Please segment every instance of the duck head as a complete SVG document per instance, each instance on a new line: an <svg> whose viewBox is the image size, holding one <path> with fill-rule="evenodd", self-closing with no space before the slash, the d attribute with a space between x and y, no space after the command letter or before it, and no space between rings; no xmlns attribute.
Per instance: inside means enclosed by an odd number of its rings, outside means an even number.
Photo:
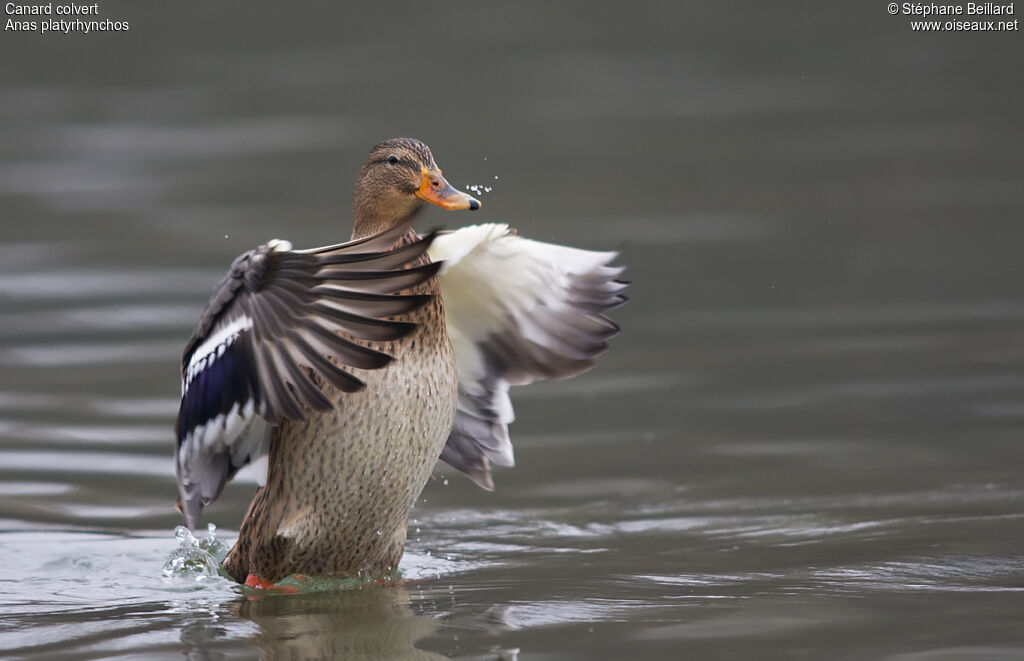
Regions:
<svg viewBox="0 0 1024 661"><path fill-rule="evenodd" d="M480 209L480 202L467 194L457 190L445 180L428 147L419 140L407 138L393 138L377 144L368 155L356 180L353 197L354 238L359 238L386 230L407 219L417 211L425 201L447 210Z"/></svg>

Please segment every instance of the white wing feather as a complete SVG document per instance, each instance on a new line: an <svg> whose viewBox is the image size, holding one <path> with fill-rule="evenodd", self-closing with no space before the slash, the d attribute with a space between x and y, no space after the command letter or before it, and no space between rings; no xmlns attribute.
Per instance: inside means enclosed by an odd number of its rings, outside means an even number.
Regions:
<svg viewBox="0 0 1024 661"><path fill-rule="evenodd" d="M493 488L489 463L512 466L515 458L506 427L515 417L508 391L510 385L524 385L543 378L568 378L592 367L597 356L607 348L607 340L618 332L618 327L601 313L621 304L626 298L619 293L626 285L614 279L625 269L608 266L618 253L590 251L520 238L504 224L485 224L440 234L427 252L432 261L443 261L438 278L445 306L447 327L456 357L460 387L459 406L453 431L441 459L465 472L484 488Z"/></svg>

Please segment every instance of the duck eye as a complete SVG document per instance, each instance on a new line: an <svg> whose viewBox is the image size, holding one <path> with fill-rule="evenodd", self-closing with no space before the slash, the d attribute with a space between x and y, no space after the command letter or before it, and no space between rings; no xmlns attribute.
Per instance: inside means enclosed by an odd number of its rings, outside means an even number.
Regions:
<svg viewBox="0 0 1024 661"><path fill-rule="evenodd" d="M388 161L391 164L396 164L399 160L396 156L393 155L389 156Z"/></svg>

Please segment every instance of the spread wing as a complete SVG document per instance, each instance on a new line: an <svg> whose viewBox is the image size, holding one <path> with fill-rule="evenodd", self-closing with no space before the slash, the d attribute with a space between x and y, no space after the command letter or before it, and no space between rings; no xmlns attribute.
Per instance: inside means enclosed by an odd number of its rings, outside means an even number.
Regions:
<svg viewBox="0 0 1024 661"><path fill-rule="evenodd" d="M430 296L394 294L433 277L440 264L404 267L424 254L434 238L434 234L403 246L390 248L408 229L408 223L373 237L312 250L292 250L289 243L276 240L239 256L216 288L182 357L182 398L176 425L177 446L176 464L181 510L190 528L194 526L202 507L212 502L238 469L267 455L269 435L258 419L275 426L285 419L300 420L311 410L326 410L335 406L318 384L325 383L342 392L358 391L364 383L344 368L376 369L387 365L392 357L351 340L386 341L398 339L414 330L415 324L386 319L414 310L430 300Z"/></svg>
<svg viewBox="0 0 1024 661"><path fill-rule="evenodd" d="M514 465L513 451L506 426L515 419L508 388L538 380L567 378L589 370L620 328L602 313L626 302L621 292L627 284L616 280L625 267L608 266L618 253L590 251L524 239L515 235L506 225L491 224L468 227L439 235L428 252L432 260L444 263L437 277L445 304L447 327L456 357L459 379L459 397L454 426L440 459L465 473L484 489L493 489L490 464Z"/></svg>

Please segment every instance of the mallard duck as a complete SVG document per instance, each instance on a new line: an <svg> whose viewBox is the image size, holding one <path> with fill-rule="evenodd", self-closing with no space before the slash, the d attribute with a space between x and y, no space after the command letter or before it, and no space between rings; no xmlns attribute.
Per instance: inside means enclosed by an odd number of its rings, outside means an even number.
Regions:
<svg viewBox="0 0 1024 661"><path fill-rule="evenodd" d="M487 490L493 489L491 463L511 467L515 461L507 427L514 417L508 387L547 378L565 378L589 369L619 327L602 313L624 302L615 252L595 252L522 239L505 225L487 224L421 236L411 226L424 202L450 210L476 210L481 202L448 184L425 143L401 137L376 144L363 164L354 187L352 240L345 243L301 251L278 239L239 256L215 290L182 357L182 402L176 424L179 507L189 528L241 467L264 464L265 477L245 516L237 543L224 562L225 571L240 582L265 587L293 574L345 577L383 574L396 568L404 550L408 514L439 457Z"/></svg>

